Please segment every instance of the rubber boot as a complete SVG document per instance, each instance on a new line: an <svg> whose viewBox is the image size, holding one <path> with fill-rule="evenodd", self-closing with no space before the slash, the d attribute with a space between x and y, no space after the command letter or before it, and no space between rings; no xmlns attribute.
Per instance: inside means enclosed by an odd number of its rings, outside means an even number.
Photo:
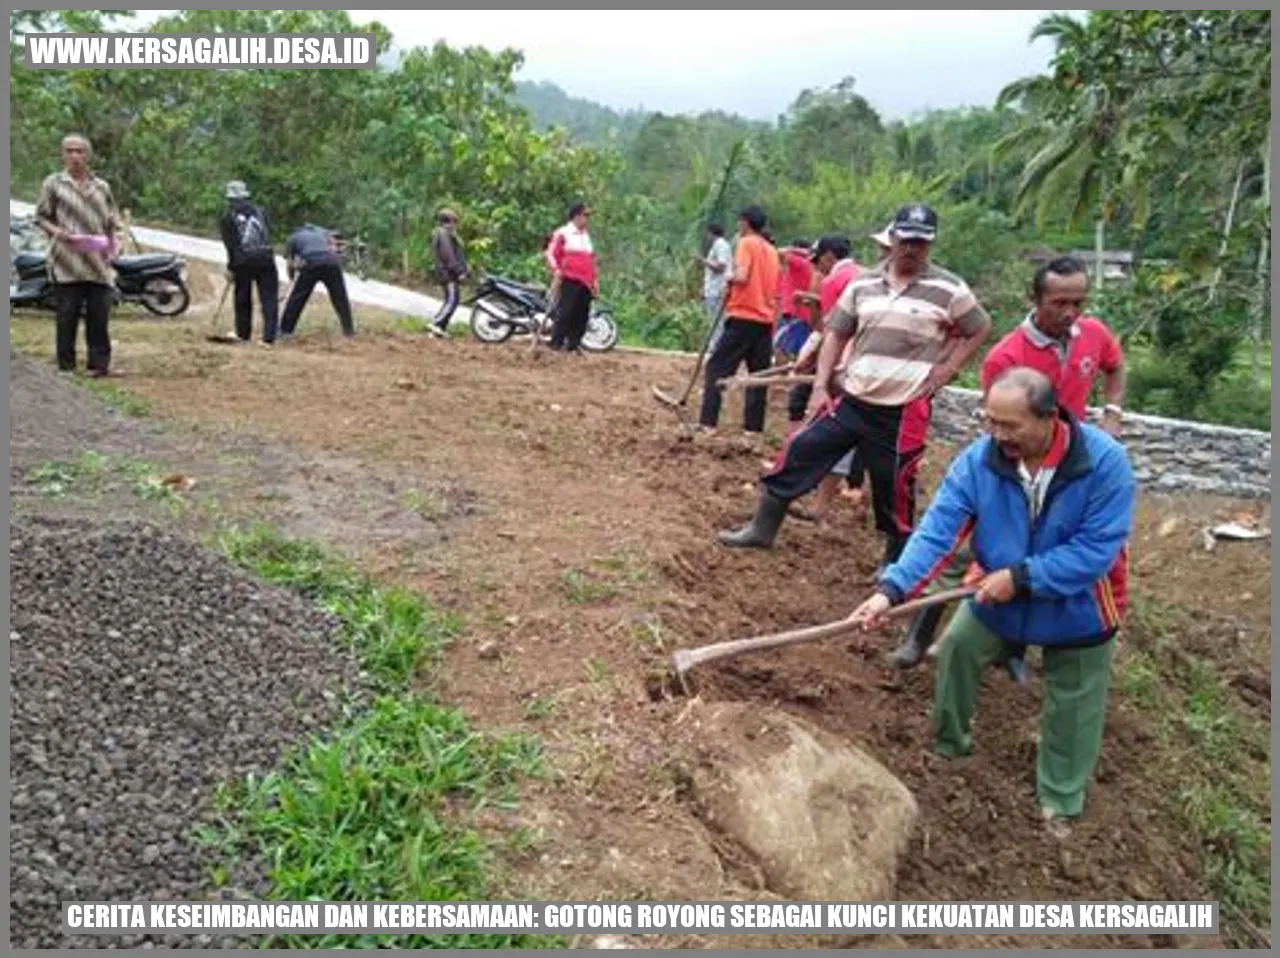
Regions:
<svg viewBox="0 0 1280 958"><path fill-rule="evenodd" d="M1009 658L1006 664L1006 668L1012 681L1017 684L1024 685L1030 681L1030 668L1026 663L1023 654L1015 654Z"/></svg>
<svg viewBox="0 0 1280 958"><path fill-rule="evenodd" d="M765 491L761 495L754 518L748 525L734 532L721 532L718 537L720 542L727 546L737 548L754 548L769 549L773 547L774 540L787 512L789 501L776 498Z"/></svg>
<svg viewBox="0 0 1280 958"><path fill-rule="evenodd" d="M893 665L902 670L910 669L919 663L932 643L945 608L944 606L932 606L918 613L912 621L906 639L902 645L890 655L890 660Z"/></svg>

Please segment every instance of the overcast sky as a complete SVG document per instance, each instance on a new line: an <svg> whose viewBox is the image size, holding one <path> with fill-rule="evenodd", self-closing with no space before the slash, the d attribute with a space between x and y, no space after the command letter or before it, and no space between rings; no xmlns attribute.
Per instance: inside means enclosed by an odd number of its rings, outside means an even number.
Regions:
<svg viewBox="0 0 1280 958"><path fill-rule="evenodd" d="M1051 41L1028 42L1031 29L1048 11L402 11L348 11L357 23L376 18L391 30L397 47L428 46L441 39L453 46L518 47L526 56L518 80L551 80L571 94L619 108L640 107L669 113L717 108L758 119L774 120L805 87L829 86L848 74L857 77L856 89L888 120L925 109L991 104L1004 83L1045 69L1052 51Z"/></svg>

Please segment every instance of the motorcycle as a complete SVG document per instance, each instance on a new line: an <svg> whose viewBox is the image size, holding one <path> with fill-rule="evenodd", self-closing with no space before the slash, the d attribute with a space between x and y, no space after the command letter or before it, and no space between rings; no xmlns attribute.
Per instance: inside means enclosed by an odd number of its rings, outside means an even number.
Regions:
<svg viewBox="0 0 1280 958"><path fill-rule="evenodd" d="M471 308L470 326L476 338L487 344L503 343L513 335L537 335L544 341L551 338L554 319L549 314L548 291L542 287L521 283L499 276L488 276L483 279L475 293L460 305ZM612 350L619 340L619 332L608 305L593 301L586 331L581 342L584 350L600 353Z"/></svg>
<svg viewBox="0 0 1280 958"><path fill-rule="evenodd" d="M130 303L139 304L155 315L169 317L181 315L190 306L190 293L187 285L188 268L184 259L173 253L150 253L117 257L112 264L116 272L113 304ZM10 308L56 309L55 288L47 272L45 251L29 249L11 253ZM11 249L22 249L15 239L15 229L11 223Z"/></svg>

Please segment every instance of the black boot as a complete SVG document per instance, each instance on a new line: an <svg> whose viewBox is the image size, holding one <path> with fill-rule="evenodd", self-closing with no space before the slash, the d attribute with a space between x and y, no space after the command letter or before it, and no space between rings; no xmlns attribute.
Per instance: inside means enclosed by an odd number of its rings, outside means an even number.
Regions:
<svg viewBox="0 0 1280 958"><path fill-rule="evenodd" d="M890 659L893 665L904 670L912 668L920 662L932 642L944 610L945 606L932 606L918 613L911 623L906 639L902 645L890 655Z"/></svg>
<svg viewBox="0 0 1280 958"><path fill-rule="evenodd" d="M734 532L721 532L718 537L720 542L727 546L739 548L755 548L770 549L787 512L789 501L776 498L765 490L761 495L754 518L748 525Z"/></svg>

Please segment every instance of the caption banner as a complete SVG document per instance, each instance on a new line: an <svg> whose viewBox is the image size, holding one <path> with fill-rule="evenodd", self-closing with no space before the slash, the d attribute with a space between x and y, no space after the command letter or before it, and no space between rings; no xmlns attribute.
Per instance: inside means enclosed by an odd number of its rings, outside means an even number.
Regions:
<svg viewBox="0 0 1280 958"><path fill-rule="evenodd" d="M677 932L710 934L774 932L807 934L894 933L1153 933L1217 934L1220 907L1213 902L676 902L237 902L63 902L63 932L68 934L209 933L246 934L307 933L336 934L390 934L479 932L652 934Z"/></svg>
<svg viewBox="0 0 1280 958"><path fill-rule="evenodd" d="M25 36L25 67L39 69L204 69L231 68L318 69L373 69L376 65L376 35L369 33L224 34L156 33L32 33Z"/></svg>

